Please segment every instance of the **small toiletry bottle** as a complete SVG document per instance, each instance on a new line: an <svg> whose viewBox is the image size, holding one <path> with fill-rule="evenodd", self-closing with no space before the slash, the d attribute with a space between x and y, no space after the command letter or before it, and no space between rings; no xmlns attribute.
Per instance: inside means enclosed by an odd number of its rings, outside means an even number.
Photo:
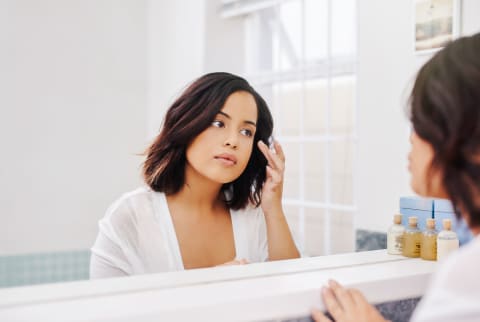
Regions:
<svg viewBox="0 0 480 322"><path fill-rule="evenodd" d="M437 237L438 233L435 229L435 219L429 217L426 221L426 230L422 233L421 244L421 249L420 253L422 259L427 260L436 260L437 256Z"/></svg>
<svg viewBox="0 0 480 322"><path fill-rule="evenodd" d="M408 218L408 226L405 230L403 241L403 248L402 252L403 256L410 257L420 257L421 237L421 232L417 225L417 216L412 216Z"/></svg>
<svg viewBox="0 0 480 322"><path fill-rule="evenodd" d="M459 248L459 241L457 236L455 232L451 230L451 219L444 219L442 222L443 226L443 230L438 234L437 239L437 260L441 260L448 256L448 254L454 251Z"/></svg>
<svg viewBox="0 0 480 322"><path fill-rule="evenodd" d="M403 236L405 231L405 227L401 224L402 218L402 214L395 214L394 217L393 223L388 230L387 237L387 250L388 254L397 255L401 255L403 247Z"/></svg>

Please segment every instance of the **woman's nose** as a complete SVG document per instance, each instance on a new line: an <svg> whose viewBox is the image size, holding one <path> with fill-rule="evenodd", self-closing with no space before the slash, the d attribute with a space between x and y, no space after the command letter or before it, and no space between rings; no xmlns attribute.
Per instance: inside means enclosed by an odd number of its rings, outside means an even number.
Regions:
<svg viewBox="0 0 480 322"><path fill-rule="evenodd" d="M225 140L224 145L230 147L234 149L238 148L238 134L236 133L229 133Z"/></svg>

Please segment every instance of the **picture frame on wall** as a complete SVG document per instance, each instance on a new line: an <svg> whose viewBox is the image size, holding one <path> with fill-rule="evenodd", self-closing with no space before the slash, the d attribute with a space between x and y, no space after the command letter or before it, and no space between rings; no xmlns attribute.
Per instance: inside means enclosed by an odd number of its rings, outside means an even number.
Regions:
<svg viewBox="0 0 480 322"><path fill-rule="evenodd" d="M460 33L460 0L414 0L414 50L416 54L428 54L439 50L450 42L459 37Z"/></svg>

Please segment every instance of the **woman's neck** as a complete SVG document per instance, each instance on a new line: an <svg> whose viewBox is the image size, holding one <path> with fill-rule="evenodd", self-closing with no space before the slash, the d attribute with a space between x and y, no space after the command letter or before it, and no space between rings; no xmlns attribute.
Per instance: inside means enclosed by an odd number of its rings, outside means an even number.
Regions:
<svg viewBox="0 0 480 322"><path fill-rule="evenodd" d="M198 211L198 213L211 213L220 207L224 207L224 200L221 192L222 184L210 180L201 175L189 166L187 166L185 172L185 183L179 192L169 197L170 200L174 202L179 202Z"/></svg>

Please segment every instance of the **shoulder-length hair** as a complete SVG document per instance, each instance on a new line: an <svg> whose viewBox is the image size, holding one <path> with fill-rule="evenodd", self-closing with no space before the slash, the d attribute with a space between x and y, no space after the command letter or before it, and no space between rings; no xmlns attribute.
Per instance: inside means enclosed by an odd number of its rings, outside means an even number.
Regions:
<svg viewBox="0 0 480 322"><path fill-rule="evenodd" d="M272 134L273 126L273 118L264 99L255 91L245 79L229 73L218 72L204 75L193 82L176 100L167 111L161 131L146 152L146 159L143 166L143 176L145 181L154 191L163 192L168 195L177 193L185 183L186 149L189 143L210 125L231 94L238 91L244 91L250 93L255 99L258 115L252 153L245 170L235 181L223 185L222 192L228 192L227 205L233 209L243 209L250 203L258 207L261 201L261 190L265 181L267 160L257 146L259 140L267 143Z"/></svg>
<svg viewBox="0 0 480 322"><path fill-rule="evenodd" d="M419 70L410 98L410 119L417 135L429 143L435 151L430 171L441 170L443 186L452 202L458 218L462 217L460 211L466 212L470 227L480 226L480 73L480 33L470 37L461 38L449 44Z"/></svg>

